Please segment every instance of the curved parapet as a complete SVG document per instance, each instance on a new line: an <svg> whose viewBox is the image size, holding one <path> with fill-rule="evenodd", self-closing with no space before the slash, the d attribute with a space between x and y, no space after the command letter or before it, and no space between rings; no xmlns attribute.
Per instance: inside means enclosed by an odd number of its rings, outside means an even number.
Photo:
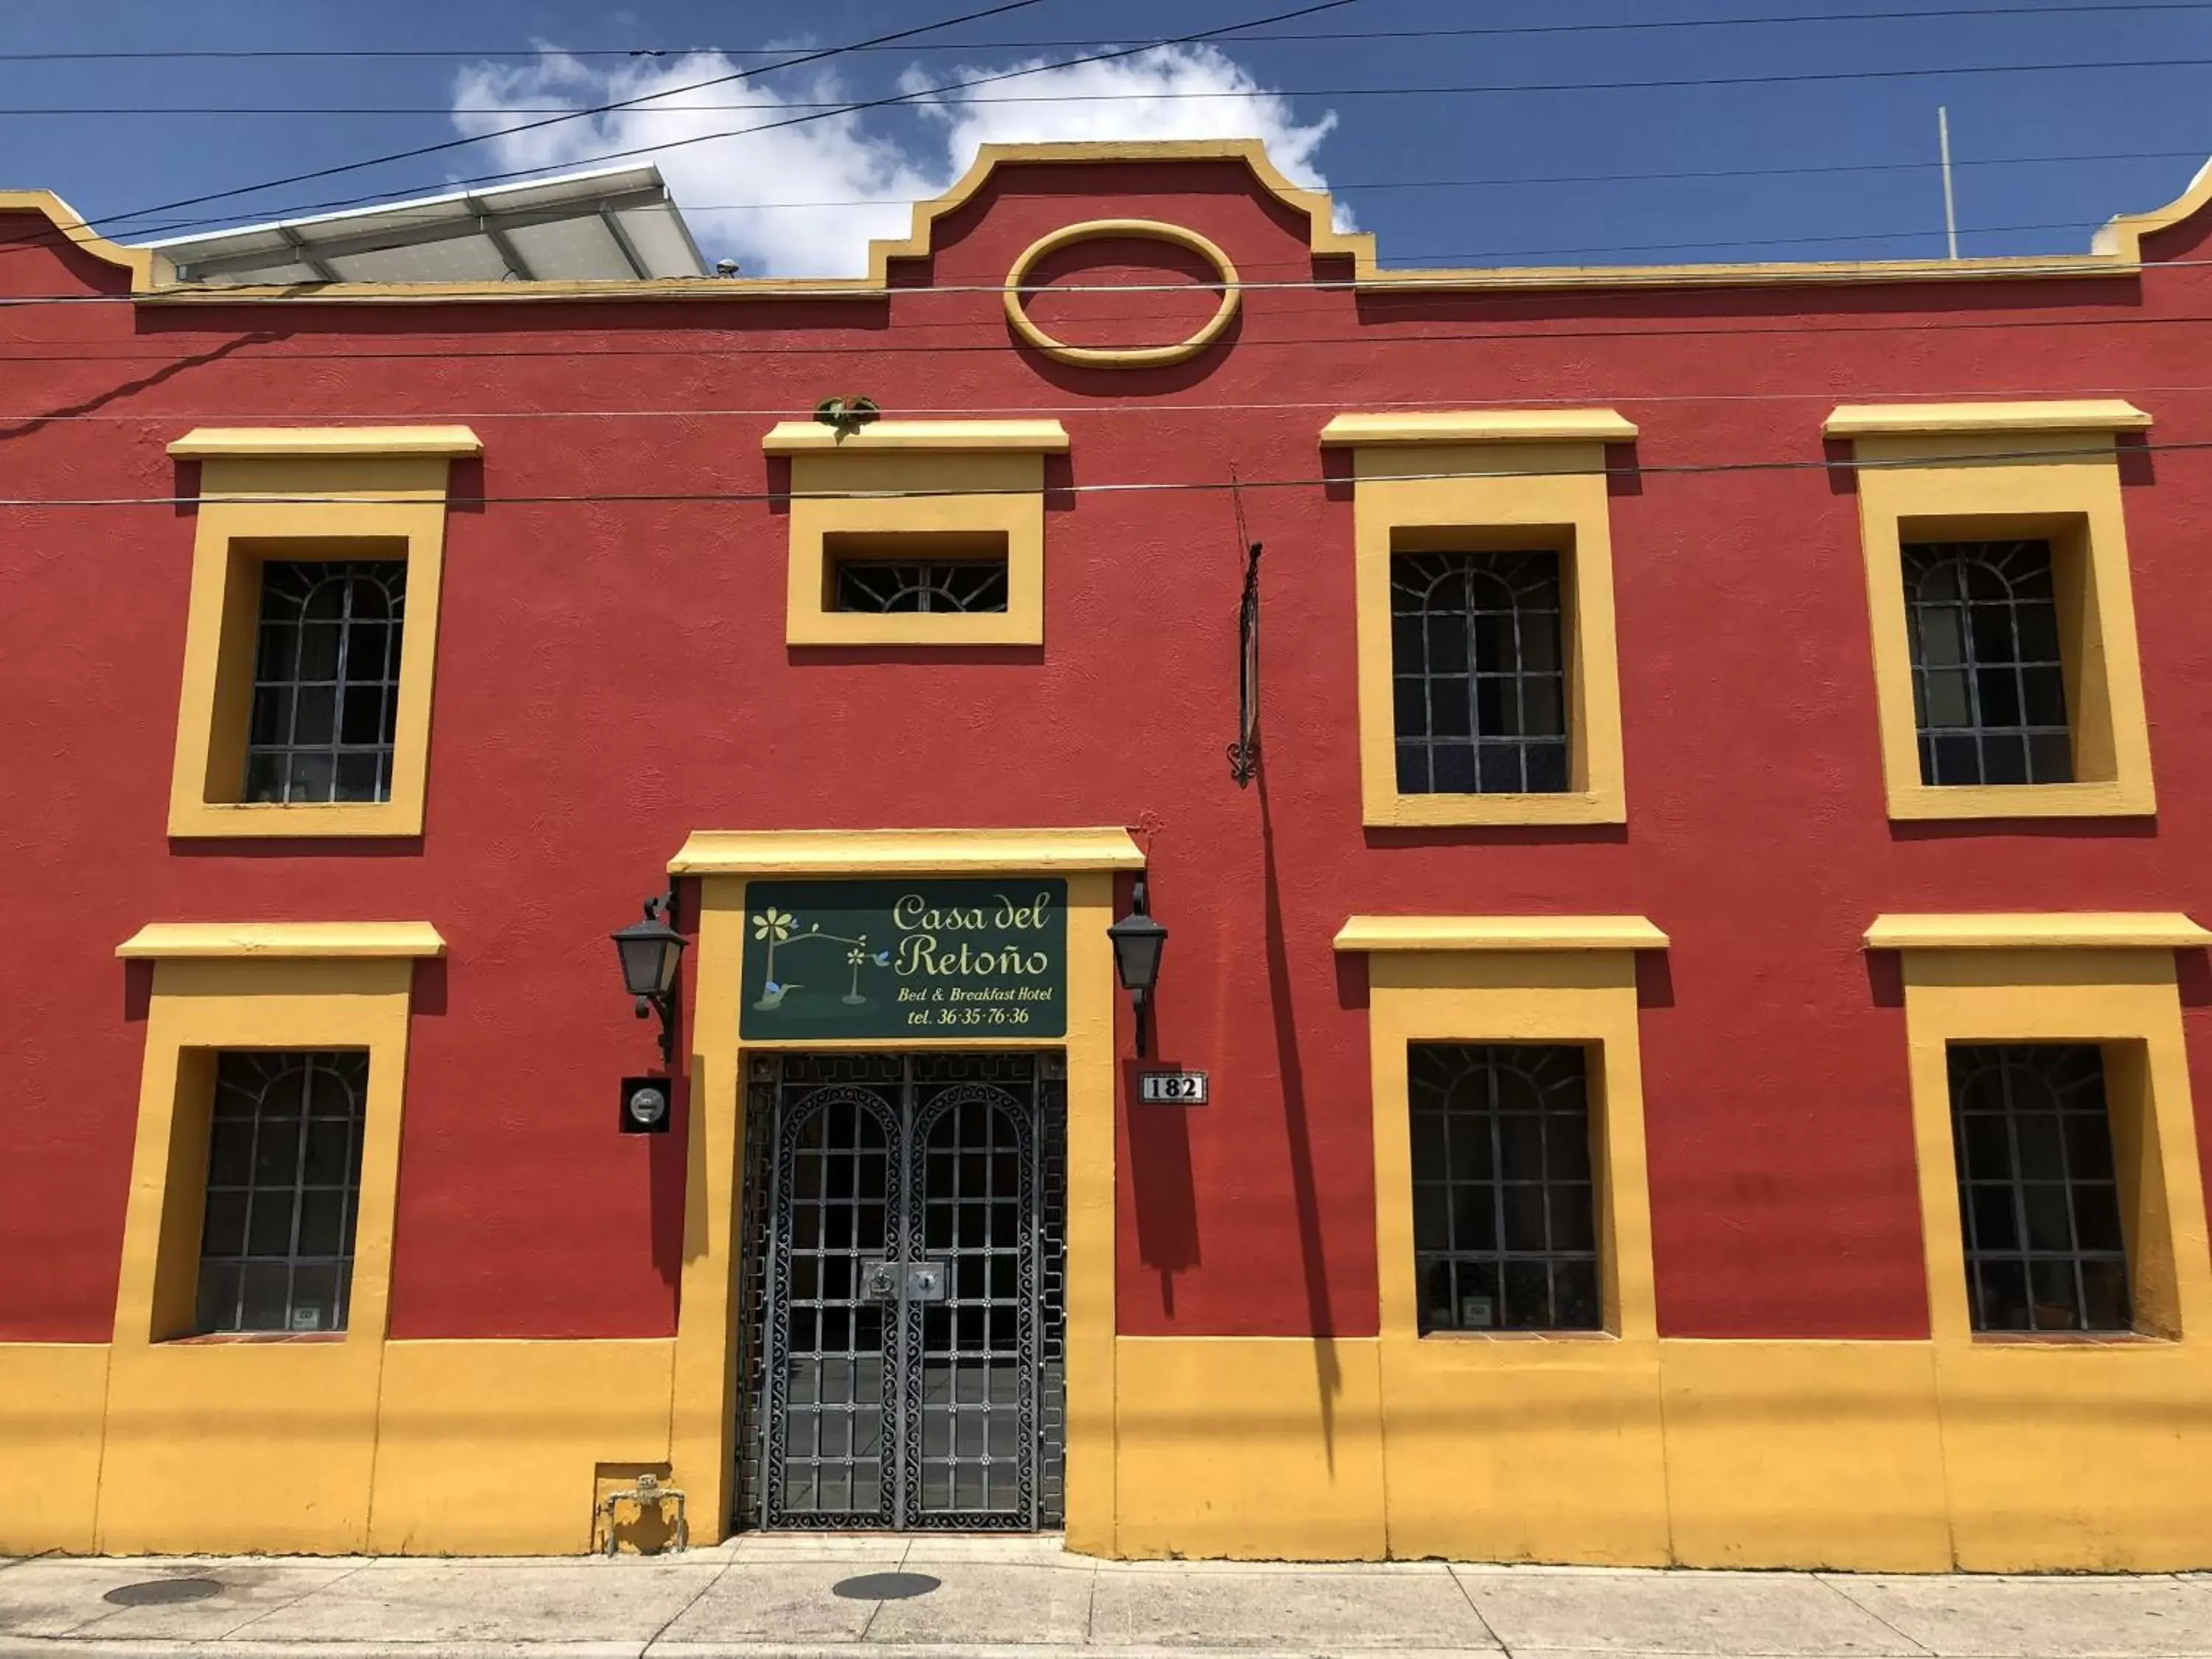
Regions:
<svg viewBox="0 0 2212 1659"><path fill-rule="evenodd" d="M57 194L46 190L0 190L0 216L36 214L46 221L57 241L65 243L82 257L130 273L130 292L146 293L171 280L169 263L149 249L124 246L100 235ZM21 243L27 239L12 236L7 240Z"/></svg>

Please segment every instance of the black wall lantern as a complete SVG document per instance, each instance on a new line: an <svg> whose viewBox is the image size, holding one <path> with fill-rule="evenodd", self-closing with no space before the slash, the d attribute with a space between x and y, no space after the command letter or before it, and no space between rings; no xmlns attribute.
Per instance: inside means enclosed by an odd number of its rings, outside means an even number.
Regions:
<svg viewBox="0 0 2212 1659"><path fill-rule="evenodd" d="M661 1022L659 1042L665 1067L672 1067L675 1014L674 985L685 940L672 925L675 902L673 891L644 902L644 918L611 935L617 946L627 992L635 999L635 1017L644 1019L650 1012L658 1012Z"/></svg>
<svg viewBox="0 0 2212 1659"><path fill-rule="evenodd" d="M1133 884L1131 914L1116 920L1107 930L1114 951L1117 974L1122 987L1132 993L1135 1018L1137 1056L1148 1057L1149 1002L1158 980L1161 955L1169 931L1149 915L1146 875L1139 872Z"/></svg>

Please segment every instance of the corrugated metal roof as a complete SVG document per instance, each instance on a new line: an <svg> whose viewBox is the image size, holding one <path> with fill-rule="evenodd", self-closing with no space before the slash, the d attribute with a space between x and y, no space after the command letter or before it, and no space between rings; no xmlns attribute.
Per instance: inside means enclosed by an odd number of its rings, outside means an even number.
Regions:
<svg viewBox="0 0 2212 1659"><path fill-rule="evenodd" d="M173 264L180 281L219 285L343 281L392 283L685 277L707 275L703 260L655 165L588 172L485 191L465 191L149 243Z"/></svg>

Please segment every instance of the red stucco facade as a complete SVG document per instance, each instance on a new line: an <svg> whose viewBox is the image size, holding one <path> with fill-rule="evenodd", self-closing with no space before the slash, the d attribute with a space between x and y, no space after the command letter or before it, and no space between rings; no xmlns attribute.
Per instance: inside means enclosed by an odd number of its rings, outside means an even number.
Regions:
<svg viewBox="0 0 2212 1659"><path fill-rule="evenodd" d="M2201 603L2212 477L2206 225L2186 222L2152 239L2141 274L1485 292L1267 286L1343 270L1309 252L1305 222L1226 161L1005 167L876 298L151 305L29 213L7 216L0 270L10 386L0 425L0 1012L8 1152L0 1179L0 1341L103 1342L112 1328L149 976L112 948L148 921L432 919L449 951L416 969L392 1304L393 1337L652 1336L673 1331L684 1231L684 1136L616 1137L610 1080L650 1063L605 944L693 829L1125 824L1147 851L1154 909L1173 933L1157 1005L1158 1053L1213 1074L1206 1109L1124 1107L1119 1155L1119 1328L1124 1334L1371 1335L1377 1316L1365 964L1329 944L1349 913L1648 915L1672 940L1638 968L1657 1305L1662 1336L1923 1338L1929 1326L1899 983L1860 936L1882 911L2204 910L2212 813L2212 662ZM1837 403L2124 397L2156 417L2121 464L2159 808L2155 818L1906 824L1885 816L1854 479L1820 428ZM1613 452L1611 504L1628 804L1626 827L1363 830L1357 766L1351 488L1316 438L1333 414L1404 405L1617 408L1642 434ZM191 427L465 422L484 442L452 482L424 834L395 842L173 841L165 835L198 477L165 447ZM856 392L899 416L1052 415L1072 440L1048 474L1044 647L913 654L785 645L783 468L760 450L769 425ZM1108 216L1170 220L1213 239L1255 285L1225 339L1190 363L1137 371L1058 366L1012 339L996 288L1023 247L1062 223ZM1264 764L1255 788L1231 786L1239 559L1230 478L1264 556ZM1211 301L1148 293L1104 307L1122 339L1179 336ZM2212 1097L2206 972L2185 953L2180 979L2200 1101ZM1184 270L1178 254L1091 250L1068 270Z"/></svg>

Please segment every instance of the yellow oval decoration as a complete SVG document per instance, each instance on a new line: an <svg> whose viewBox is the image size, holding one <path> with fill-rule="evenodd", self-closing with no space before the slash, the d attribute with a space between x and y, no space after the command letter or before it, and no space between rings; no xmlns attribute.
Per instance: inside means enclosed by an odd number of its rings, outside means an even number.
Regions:
<svg viewBox="0 0 2212 1659"><path fill-rule="evenodd" d="M1241 302L1240 278L1234 264L1220 247L1197 232L1164 222L1123 219L1089 221L1066 226L1036 240L1019 256L1007 276L1004 301L1009 324L1027 344L1059 362L1087 366L1119 367L1164 366L1186 361L1207 349L1228 326ZM1092 347L1067 344L1049 335L1030 318L1024 308L1023 286L1032 268L1047 255L1073 244L1109 238L1133 238L1164 242L1194 252L1214 266L1222 288L1221 301L1213 315L1195 334L1177 343L1146 347Z"/></svg>

